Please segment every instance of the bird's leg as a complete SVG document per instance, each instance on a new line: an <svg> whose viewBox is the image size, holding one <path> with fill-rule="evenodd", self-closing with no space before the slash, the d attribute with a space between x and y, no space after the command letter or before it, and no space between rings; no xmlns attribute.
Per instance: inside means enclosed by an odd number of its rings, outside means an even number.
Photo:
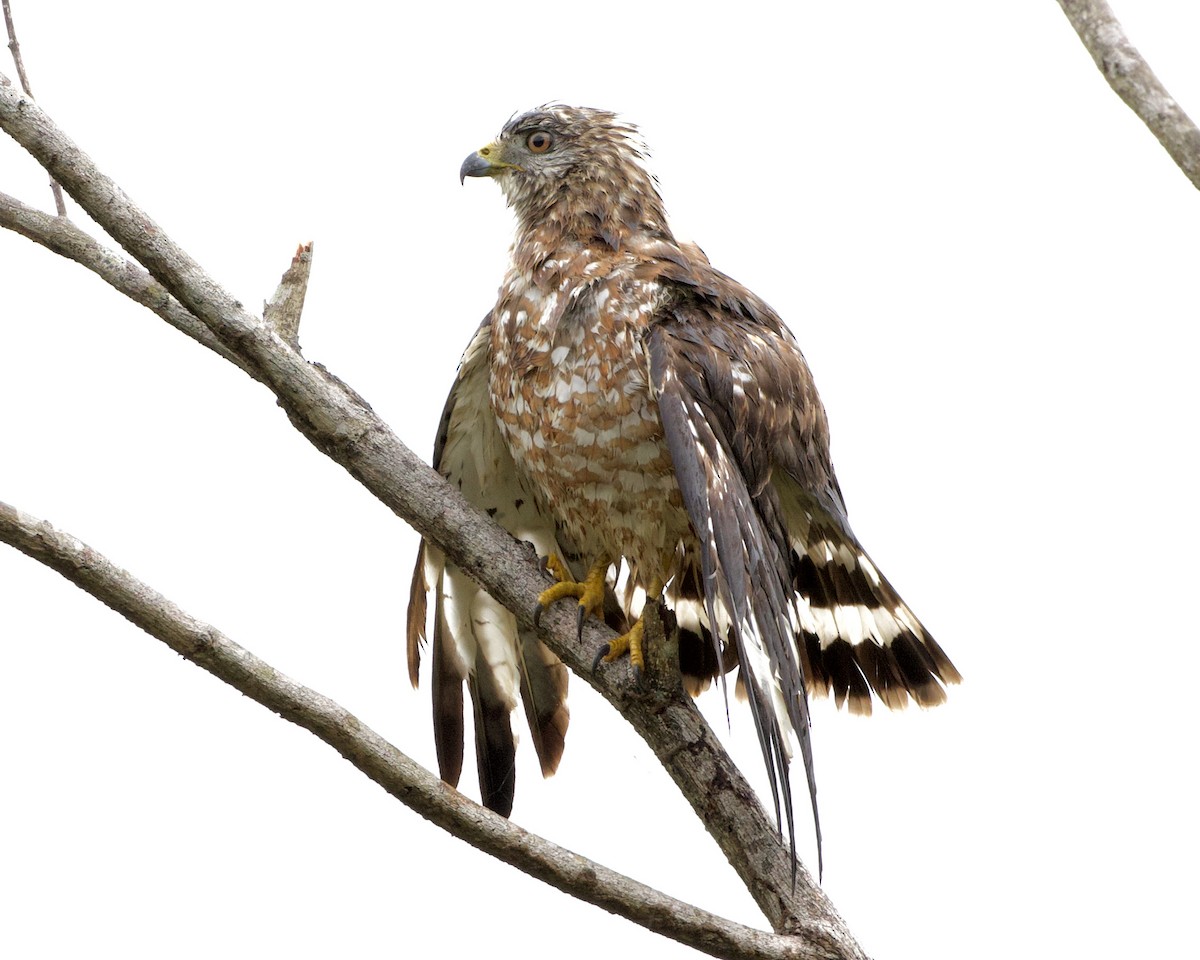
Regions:
<svg viewBox="0 0 1200 960"><path fill-rule="evenodd" d="M580 638L582 634L584 620L590 615L603 616L607 571L612 561L603 553L591 567L583 582L570 579L569 571L556 556L547 557L546 568L561 581L542 592L539 596L534 615L535 625L540 619L541 613L553 603L564 598L570 597L578 599L577 625Z"/></svg>
<svg viewBox="0 0 1200 960"><path fill-rule="evenodd" d="M594 670L601 662L611 663L628 652L636 680L640 680L645 666L643 647L643 641L645 632L644 617L645 605L658 602L662 589L661 580L655 579L647 591L643 612L629 630L601 647L597 653L593 665Z"/></svg>

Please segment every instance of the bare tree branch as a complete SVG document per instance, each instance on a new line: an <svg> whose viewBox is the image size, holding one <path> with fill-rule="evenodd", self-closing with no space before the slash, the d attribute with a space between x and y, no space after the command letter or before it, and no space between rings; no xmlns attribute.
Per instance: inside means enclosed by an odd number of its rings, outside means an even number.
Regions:
<svg viewBox="0 0 1200 960"><path fill-rule="evenodd" d="M1193 184L1200 189L1200 131L1185 112L1171 96L1127 37L1121 25L1105 0L1057 0L1068 19L1109 84L1118 95L1142 120Z"/></svg>
<svg viewBox="0 0 1200 960"><path fill-rule="evenodd" d="M522 626L532 626L533 599L549 583L530 556L491 520L476 513L460 494L407 449L359 396L318 365L309 364L262 321L251 315L221 288L106 176L33 102L0 85L0 125L60 181L75 200L235 356L238 366L269 386L296 427L316 446L343 466L387 506L444 550L447 556L519 617ZM542 618L543 638L563 660L621 711L649 744L710 831L775 930L801 936L818 956L863 957L861 950L822 891L802 868L793 888L790 855L756 797L689 699L678 691L655 690L645 696L606 673L591 673L592 652L612 634L597 624L588 624L581 641L576 638L573 615L565 609L552 609Z"/></svg>
<svg viewBox="0 0 1200 960"><path fill-rule="evenodd" d="M264 303L263 318L293 350L300 354L299 327L312 264L313 242L299 245L273 296Z"/></svg>
<svg viewBox="0 0 1200 960"><path fill-rule="evenodd" d="M799 938L766 933L723 919L670 897L529 832L469 800L420 766L334 701L290 679L206 623L195 620L156 591L75 538L0 501L0 538L34 559L49 566L179 654L283 717L318 736L394 797L456 837L558 889L715 957L811 960L832 956Z"/></svg>
<svg viewBox="0 0 1200 960"><path fill-rule="evenodd" d="M19 81L25 94L32 98L33 96L16 35L15 27L10 8L10 0L2 0L3 12L9 41L8 45L16 68ZM58 216L65 218L67 214L62 189L56 181L52 180L50 184Z"/></svg>
<svg viewBox="0 0 1200 960"><path fill-rule="evenodd" d="M86 267L119 292L152 311L169 324L214 352L256 379L261 379L255 369L238 354L216 338L209 329L175 300L166 289L141 266L107 247L69 220L52 216L0 192L0 226L27 238L66 258Z"/></svg>

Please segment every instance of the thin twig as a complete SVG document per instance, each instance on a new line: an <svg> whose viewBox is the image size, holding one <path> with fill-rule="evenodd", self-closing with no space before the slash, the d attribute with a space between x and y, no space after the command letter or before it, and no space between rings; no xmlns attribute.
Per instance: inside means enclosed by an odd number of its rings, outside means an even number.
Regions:
<svg viewBox="0 0 1200 960"><path fill-rule="evenodd" d="M32 99L33 95L20 51L10 6L10 0L0 0L2 4L4 17L9 41L8 45L16 68L19 82L25 94ZM57 181L51 180L50 185L58 216L65 218L67 214L63 193L61 188Z"/></svg>
<svg viewBox="0 0 1200 960"><path fill-rule="evenodd" d="M90 270L116 290L155 313L169 324L238 367L252 377L259 377L254 368L219 340L140 265L101 243L68 219L56 217L22 203L9 195L0 192L0 227L10 230Z"/></svg>
<svg viewBox="0 0 1200 960"><path fill-rule="evenodd" d="M110 180L37 106L0 85L0 126L46 167L93 218L241 359L238 364L268 385L296 427L317 447L342 465L386 505L444 551L449 558L515 614L523 627L532 629L533 600L549 582L530 555L491 520L478 514L459 493L406 448L360 397L323 368L308 363L216 283ZM670 700L641 701L628 686L590 670L593 651L613 634L592 622L577 639L572 615L566 609L551 609L542 621L541 635L562 660L617 707L645 739L712 834L775 930L799 935L818 956L863 957L863 953L825 895L802 868L793 887L791 856L754 794L689 699L682 695Z"/></svg>
<svg viewBox="0 0 1200 960"><path fill-rule="evenodd" d="M1130 41L1105 0L1057 0L1069 21L1111 87L1148 127L1194 186L1200 189L1200 131L1179 104L1174 100Z"/></svg>
<svg viewBox="0 0 1200 960"><path fill-rule="evenodd" d="M0 501L0 539L56 571L189 660L281 716L318 736L394 797L460 839L554 887L713 956L741 958L794 958L800 960L829 956L799 939L762 932L724 919L670 897L544 839L479 806L438 779L334 701L290 679L206 623L194 619L156 591L75 538Z"/></svg>

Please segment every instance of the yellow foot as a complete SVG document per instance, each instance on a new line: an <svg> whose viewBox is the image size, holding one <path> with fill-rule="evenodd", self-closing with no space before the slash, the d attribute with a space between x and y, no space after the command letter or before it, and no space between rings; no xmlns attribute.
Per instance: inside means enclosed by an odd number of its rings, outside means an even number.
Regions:
<svg viewBox="0 0 1200 960"><path fill-rule="evenodd" d="M569 571L560 559L557 554L550 554L542 559L540 564L542 569L551 573L560 582L565 581L570 579Z"/></svg>
<svg viewBox="0 0 1200 960"><path fill-rule="evenodd" d="M635 679L640 680L644 667L643 643L644 631L644 622L640 616L628 632L617 637L609 643L604 645L598 650L593 663L593 671L602 663L612 663L627 652L634 671Z"/></svg>
<svg viewBox="0 0 1200 960"><path fill-rule="evenodd" d="M581 638L585 618L590 615L603 616L607 572L610 562L607 557L601 556L591 567L584 581L575 581L569 578L569 572L557 557L552 556L547 559L546 568L561 581L540 594L534 613L534 624L539 623L542 612L553 603L568 597L578 599L577 626L578 634Z"/></svg>

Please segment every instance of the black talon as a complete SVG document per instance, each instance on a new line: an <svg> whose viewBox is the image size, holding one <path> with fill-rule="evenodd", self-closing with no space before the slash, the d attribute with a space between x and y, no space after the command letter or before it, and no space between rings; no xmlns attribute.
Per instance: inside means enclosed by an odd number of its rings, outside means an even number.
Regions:
<svg viewBox="0 0 1200 960"><path fill-rule="evenodd" d="M533 624L535 628L539 626L541 618L545 608L540 601L535 604L535 608L533 612Z"/></svg>
<svg viewBox="0 0 1200 960"><path fill-rule="evenodd" d="M544 573L548 572L549 556L539 556L538 560L538 564L540 572Z"/></svg>
<svg viewBox="0 0 1200 960"><path fill-rule="evenodd" d="M633 667L634 685L640 687L642 684L643 676L643 672L641 668L635 665Z"/></svg>
<svg viewBox="0 0 1200 960"><path fill-rule="evenodd" d="M586 612L584 607L582 604L577 607L577 640L582 642L582 636Z"/></svg>
<svg viewBox="0 0 1200 960"><path fill-rule="evenodd" d="M610 653L611 645L607 643L599 648L595 656L592 666L593 673L595 672L604 658Z"/></svg>

